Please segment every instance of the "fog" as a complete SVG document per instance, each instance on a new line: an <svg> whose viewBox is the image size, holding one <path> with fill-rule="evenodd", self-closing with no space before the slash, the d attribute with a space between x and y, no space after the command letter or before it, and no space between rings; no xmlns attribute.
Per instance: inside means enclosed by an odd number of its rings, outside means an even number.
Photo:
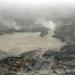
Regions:
<svg viewBox="0 0 75 75"><path fill-rule="evenodd" d="M40 32L45 30L48 31L50 29L56 29L54 28L55 26L53 25L56 25L56 27L62 25L70 25L75 24L75 10L74 6L75 7L74 3L75 1L73 0L0 0L0 31L1 33L4 32L2 33L6 32L21 31L26 32L24 31L29 32Z"/></svg>

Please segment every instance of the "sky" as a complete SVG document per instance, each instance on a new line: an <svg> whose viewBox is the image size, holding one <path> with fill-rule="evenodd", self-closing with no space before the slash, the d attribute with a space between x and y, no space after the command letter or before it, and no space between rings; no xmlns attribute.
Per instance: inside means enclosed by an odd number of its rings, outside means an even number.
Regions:
<svg viewBox="0 0 75 75"><path fill-rule="evenodd" d="M65 7L66 6L72 8L74 8L75 6L75 0L0 0L0 10L4 10L8 8L9 7L15 6L13 7L19 7L20 9L24 9L24 8L28 9L32 11L32 10L46 7L52 7L56 8L56 7L60 9L61 7Z"/></svg>
<svg viewBox="0 0 75 75"><path fill-rule="evenodd" d="M49 6L54 5L52 6L56 5L54 6L64 5L62 6L67 5L73 5L71 6L75 5L75 0L0 0L0 5L3 6L14 5L18 5L25 6L34 7L35 5L35 7L39 6L43 6L48 5Z"/></svg>

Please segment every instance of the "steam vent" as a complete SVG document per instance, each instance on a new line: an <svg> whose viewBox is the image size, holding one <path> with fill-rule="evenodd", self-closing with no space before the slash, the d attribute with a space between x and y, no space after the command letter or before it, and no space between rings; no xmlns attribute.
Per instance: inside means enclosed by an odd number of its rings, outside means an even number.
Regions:
<svg viewBox="0 0 75 75"><path fill-rule="evenodd" d="M0 0L0 75L75 75L75 0Z"/></svg>

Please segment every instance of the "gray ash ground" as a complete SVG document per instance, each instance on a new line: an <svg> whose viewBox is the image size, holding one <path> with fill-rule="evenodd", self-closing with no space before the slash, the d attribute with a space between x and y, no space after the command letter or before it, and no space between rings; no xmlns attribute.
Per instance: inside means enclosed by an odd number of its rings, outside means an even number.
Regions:
<svg viewBox="0 0 75 75"><path fill-rule="evenodd" d="M66 45L61 48L60 51L49 50L44 53L45 54L40 55L39 53L42 52L42 51L38 49L39 50L34 51L36 50L30 52L26 52L17 57L13 56L11 57L7 57L1 60L0 63L0 75L75 75L75 44L71 45ZM37 53L38 52L38 55Z"/></svg>

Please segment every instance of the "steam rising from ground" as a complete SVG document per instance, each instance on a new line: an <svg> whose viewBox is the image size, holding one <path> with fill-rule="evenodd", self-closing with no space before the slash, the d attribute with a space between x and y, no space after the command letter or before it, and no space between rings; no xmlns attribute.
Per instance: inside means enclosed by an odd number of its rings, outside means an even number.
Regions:
<svg viewBox="0 0 75 75"><path fill-rule="evenodd" d="M20 3L22 4L21 1L22 0L18 0L20 1L18 5L18 3L17 0L12 1L6 0L7 1L3 1L3 4L5 5L0 4L3 6L0 6L0 11L1 9L0 14L0 34L2 34L14 32L42 32L44 33L49 31L49 30L53 32L58 25L66 25L64 24L70 25L74 24L75 26L75 3L73 7L70 3L70 7L69 4L68 6L66 1L65 7L63 2L63 5L61 1L61 5L59 2L59 5L54 5L56 4L53 2L51 3L54 3L54 4L50 6L50 3L49 1L47 6L47 2L45 5L46 0L41 0L41 3L41 5L38 1L38 0L36 1L32 0L34 1L33 5L28 2L29 4L25 6L24 5L26 4L22 5L20 5ZM12 55L13 54L16 52L9 52L8 54ZM42 1L44 1L44 4L42 4L43 3ZM17 1L16 2L16 3L13 2ZM4 41L3 39L2 43ZM10 4L11 2L11 6ZM37 2L37 6L36 4ZM23 0L22 1L23 3ZM49 38L50 40L50 37ZM55 44L55 41L54 42Z"/></svg>
<svg viewBox="0 0 75 75"><path fill-rule="evenodd" d="M42 20L38 20L36 23L36 24L40 24L49 29L53 31L55 30L55 28L56 24L51 20L47 21L48 20L40 19Z"/></svg>
<svg viewBox="0 0 75 75"><path fill-rule="evenodd" d="M27 21L25 22L21 20L18 21L18 19L7 17L2 17L4 16L0 17L0 33L4 33L8 32L6 33L19 31L28 32L41 32L45 31L43 32L50 30L54 31L56 24L51 20L47 20L43 19L35 20L36 21L32 20L34 21L29 23Z"/></svg>
<svg viewBox="0 0 75 75"><path fill-rule="evenodd" d="M11 6L9 5L10 6L6 8L4 7L5 9L1 11L0 12L0 33L3 32L3 33L7 32L16 31L21 31L26 32L24 31L29 32L39 32L46 31L50 30L50 29L54 31L55 27L59 25L68 24L66 25L71 24L75 24L75 14L74 16L75 11L74 6L59 6L61 7L57 6L56 7L54 6L46 6L48 5L39 7L31 8L29 7L28 9L28 7L12 5Z"/></svg>

